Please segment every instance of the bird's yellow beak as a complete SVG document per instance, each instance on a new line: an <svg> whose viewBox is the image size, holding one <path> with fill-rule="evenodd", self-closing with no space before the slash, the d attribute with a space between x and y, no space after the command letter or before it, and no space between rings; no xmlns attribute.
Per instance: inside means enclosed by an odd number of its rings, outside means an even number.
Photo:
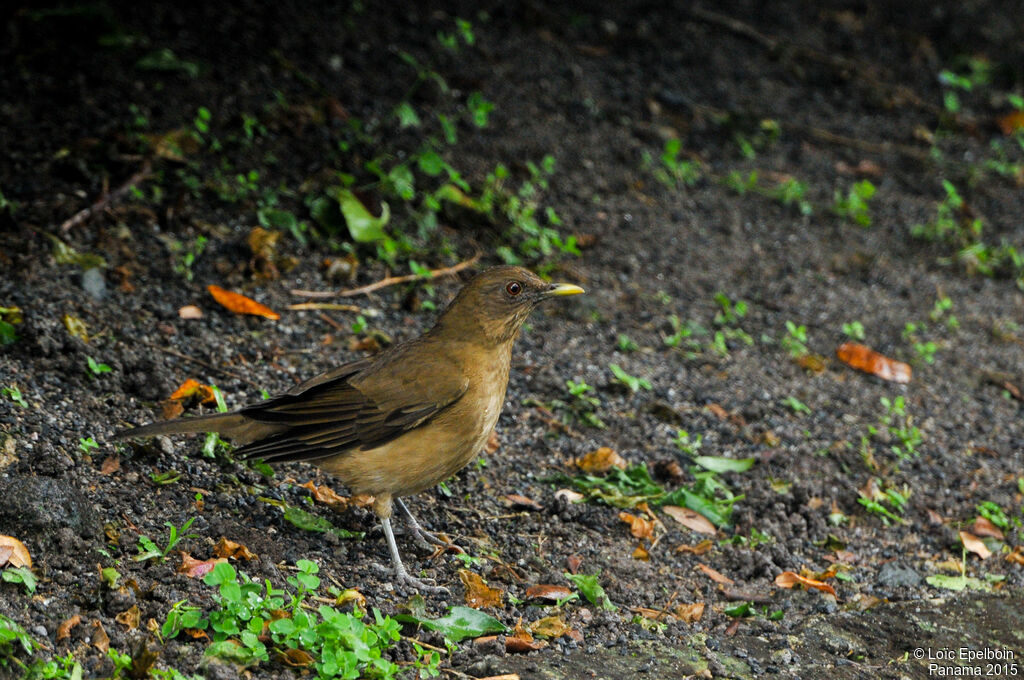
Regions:
<svg viewBox="0 0 1024 680"><path fill-rule="evenodd" d="M581 287L573 284L563 283L556 284L552 284L551 288L544 294L547 296L565 296L581 294L585 293L585 290Z"/></svg>

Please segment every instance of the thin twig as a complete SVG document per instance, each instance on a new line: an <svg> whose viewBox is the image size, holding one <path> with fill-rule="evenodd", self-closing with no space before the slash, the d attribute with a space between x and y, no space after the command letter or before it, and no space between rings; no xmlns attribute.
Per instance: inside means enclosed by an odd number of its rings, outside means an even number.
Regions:
<svg viewBox="0 0 1024 680"><path fill-rule="evenodd" d="M290 305L286 308L292 311L307 311L314 310L343 311L359 313L366 315L376 315L375 310L368 310L355 305L339 303L317 302L309 302L305 303L298 303Z"/></svg>
<svg viewBox="0 0 1024 680"><path fill-rule="evenodd" d="M98 213L104 210L113 203L119 200L139 183L146 179L152 173L151 162L147 159L140 170L131 176L127 181L112 192L106 192L90 206L79 211L60 225L60 232L65 233L74 227L85 222Z"/></svg>
<svg viewBox="0 0 1024 680"><path fill-rule="evenodd" d="M204 367L210 370L246 383L258 389L262 388L259 384L239 374L216 366L201 359L186 355L169 348L149 343L141 340L140 344L165 353L174 357L195 363Z"/></svg>
<svg viewBox="0 0 1024 680"><path fill-rule="evenodd" d="M425 274L413 274L394 277L390 276L371 284L357 288L338 291L315 291L294 289L289 292L293 295L314 298L349 297L364 295L394 285L421 280L425 281L455 274L474 265L481 258L481 253L477 252L474 256L453 266L429 271Z"/></svg>

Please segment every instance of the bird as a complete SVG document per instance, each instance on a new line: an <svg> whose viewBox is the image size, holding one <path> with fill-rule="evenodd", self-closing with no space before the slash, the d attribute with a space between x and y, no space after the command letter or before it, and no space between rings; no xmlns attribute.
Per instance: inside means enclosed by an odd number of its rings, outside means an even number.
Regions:
<svg viewBox="0 0 1024 680"><path fill-rule="evenodd" d="M394 345L374 356L352 361L314 377L277 396L229 412L157 422L116 432L113 440L199 432L216 432L240 446L234 454L241 459L261 459L268 463L307 461L335 476L354 493L374 496L372 509L379 520L390 552L392 577L396 583L427 592L448 592L443 588L408 574L402 561L391 525L393 506L398 505L408 519L411 533L420 542L444 543L417 522L401 498L427 490L455 474L480 453L496 425L506 394L513 346L532 309L545 300L584 293L580 285L547 282L522 266L497 266L482 271L466 283L428 331L418 337Z"/></svg>

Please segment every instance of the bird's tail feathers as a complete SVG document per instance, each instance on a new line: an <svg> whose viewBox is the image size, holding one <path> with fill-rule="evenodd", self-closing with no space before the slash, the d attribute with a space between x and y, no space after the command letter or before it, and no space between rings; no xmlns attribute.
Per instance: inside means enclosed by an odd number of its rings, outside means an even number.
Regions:
<svg viewBox="0 0 1024 680"><path fill-rule="evenodd" d="M110 437L111 441L139 438L147 438L159 435L205 432L217 432L233 439L239 435L243 435L252 423L249 419L238 413L219 413L207 415L158 422L119 431Z"/></svg>

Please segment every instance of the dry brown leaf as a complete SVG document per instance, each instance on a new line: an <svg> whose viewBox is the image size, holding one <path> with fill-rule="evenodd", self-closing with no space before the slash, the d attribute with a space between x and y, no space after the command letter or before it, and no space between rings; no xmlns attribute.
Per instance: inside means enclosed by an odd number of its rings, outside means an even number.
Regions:
<svg viewBox="0 0 1024 680"><path fill-rule="evenodd" d="M989 519L978 516L971 525L971 533L980 537L988 537L995 538L1002 541L1005 537L1001 529L992 523Z"/></svg>
<svg viewBox="0 0 1024 680"><path fill-rule="evenodd" d="M184 411L184 407L181 401L177 400L165 400L161 405L162 416L164 420L171 420L180 416Z"/></svg>
<svg viewBox="0 0 1024 680"><path fill-rule="evenodd" d="M662 511L684 526L698 533L709 535L714 535L718 532L713 524L704 516L690 509L678 506L663 506Z"/></svg>
<svg viewBox="0 0 1024 680"><path fill-rule="evenodd" d="M702 555L710 551L713 547L713 542L709 539L705 539L692 546L688 545L680 545L674 550L677 552L690 553L696 555Z"/></svg>
<svg viewBox="0 0 1024 680"><path fill-rule="evenodd" d="M0 548L10 548L11 552L6 559L6 563L0 563L0 566L23 567L32 568L32 560L29 552L26 546L19 540L13 537L4 535L0 535Z"/></svg>
<svg viewBox="0 0 1024 680"><path fill-rule="evenodd" d="M548 616L537 620L528 626L532 634L544 636L550 638L557 638L567 634L570 629L568 625L561 617L555 616Z"/></svg>
<svg viewBox="0 0 1024 680"><path fill-rule="evenodd" d="M554 602L570 597L572 594L572 590L566 586L558 585L537 584L529 587L526 591L525 595L527 599L539 599Z"/></svg>
<svg viewBox="0 0 1024 680"><path fill-rule="evenodd" d="M305 668L315 664L315 659L306 651L294 648L290 648L282 652L278 653L277 658L283 663L288 666Z"/></svg>
<svg viewBox="0 0 1024 680"><path fill-rule="evenodd" d="M506 653L524 653L541 649L549 644L545 641L534 640L533 636L523 627L521 619L517 622L512 636L506 636Z"/></svg>
<svg viewBox="0 0 1024 680"><path fill-rule="evenodd" d="M621 469L626 469L629 463L610 447L601 447L575 460L575 464L586 473L603 473L614 467Z"/></svg>
<svg viewBox="0 0 1024 680"><path fill-rule="evenodd" d="M567 569L572 574L577 574L582 564L583 560L582 556L576 554L572 554L566 558Z"/></svg>
<svg viewBox="0 0 1024 680"><path fill-rule="evenodd" d="M359 590L352 588L342 590L335 599L335 606L341 606L350 602L354 602L356 607L364 611L367 609L367 602L365 597Z"/></svg>
<svg viewBox="0 0 1024 680"><path fill-rule="evenodd" d="M621 521L630 525L631 534L635 537L641 539L653 539L655 524L651 519L631 514L631 513L620 511L618 516Z"/></svg>
<svg viewBox="0 0 1024 680"><path fill-rule="evenodd" d="M854 368L876 376L884 380L900 383L909 383L912 373L911 368L908 364L891 359L860 343L845 342L836 351L837 356L841 361Z"/></svg>
<svg viewBox="0 0 1024 680"><path fill-rule="evenodd" d="M1011 563L1024 566L1024 546L1018 545L1008 554L1007 554L1005 559Z"/></svg>
<svg viewBox="0 0 1024 680"><path fill-rule="evenodd" d="M186 156L195 153L199 148L199 143L192 130L184 127L163 132L143 135L148 142L151 149L158 157L175 162L181 163L186 161Z"/></svg>
<svg viewBox="0 0 1024 680"><path fill-rule="evenodd" d="M825 358L817 354L805 354L796 359L796 363L803 368L817 374L822 373L826 367L826 362Z"/></svg>
<svg viewBox="0 0 1024 680"><path fill-rule="evenodd" d="M129 630L135 630L139 625L141 616L139 608L136 604L130 608L120 613L115 616L115 621L120 624L125 626Z"/></svg>
<svg viewBox="0 0 1024 680"><path fill-rule="evenodd" d="M245 296L227 290L215 285L209 285L207 289L217 302L230 311L241 314L255 315L274 320L280 319L280 315L268 307Z"/></svg>
<svg viewBox="0 0 1024 680"><path fill-rule="evenodd" d="M493 606L500 606L502 599L503 591L488 586L480 575L466 569L461 569L457 572L466 589L465 600L467 605L476 609Z"/></svg>
<svg viewBox="0 0 1024 680"><path fill-rule="evenodd" d="M101 465L100 472L101 475L109 475L120 470L120 463L119 456L115 454L106 458Z"/></svg>
<svg viewBox="0 0 1024 680"><path fill-rule="evenodd" d="M61 623L58 627L56 637L57 642L70 637L71 630L81 622L81 617L79 614L75 614Z"/></svg>
<svg viewBox="0 0 1024 680"><path fill-rule="evenodd" d="M641 544L635 548L632 554L632 558L643 561L649 561L650 557L649 551Z"/></svg>
<svg viewBox="0 0 1024 680"><path fill-rule="evenodd" d="M697 564L695 568L701 571L714 581L721 584L731 585L735 582L714 569L703 564Z"/></svg>
<svg viewBox="0 0 1024 680"><path fill-rule="evenodd" d="M12 546L0 546L0 568L1 568L7 565L10 558L13 554L14 550Z"/></svg>
<svg viewBox="0 0 1024 680"><path fill-rule="evenodd" d="M719 404L715 403L710 403L705 406L705 409L712 413L714 415L721 420L726 420L729 418L729 414L727 410Z"/></svg>
<svg viewBox="0 0 1024 680"><path fill-rule="evenodd" d="M222 558L230 558L238 560L253 560L256 556L246 546L230 540L223 536L215 546L213 550L215 556Z"/></svg>
<svg viewBox="0 0 1024 680"><path fill-rule="evenodd" d="M186 305L179 308L178 312L179 318L187 320L195 320L203 318L203 312L197 305Z"/></svg>
<svg viewBox="0 0 1024 680"><path fill-rule="evenodd" d="M790 571L784 571L775 578L775 584L781 587L789 589L799 584L809 588L814 588L829 593L835 598L836 592L831 585L802 576Z"/></svg>
<svg viewBox="0 0 1024 680"><path fill-rule="evenodd" d="M337 511L343 511L347 509L350 499L339 495L326 485L316 486L311 480L299 486L310 491L315 500L325 504Z"/></svg>
<svg viewBox="0 0 1024 680"><path fill-rule="evenodd" d="M980 538L966 531L960 530L959 536L966 550L977 555L983 560L987 559L992 553Z"/></svg>
<svg viewBox="0 0 1024 680"><path fill-rule="evenodd" d="M676 607L673 612L676 617L682 621L688 623L693 623L699 621L702 617L705 607L705 603L694 603L690 604L681 604Z"/></svg>
<svg viewBox="0 0 1024 680"><path fill-rule="evenodd" d="M199 578L204 576L211 571L217 563L223 562L227 562L226 558L220 557L203 561L197 560L184 551L179 551L182 558L182 563L177 570L177 573L182 573L191 578Z"/></svg>
<svg viewBox="0 0 1024 680"><path fill-rule="evenodd" d="M504 496L505 503L512 507L517 507L528 508L534 510L542 510L543 506L536 501L524 496L516 494L509 494Z"/></svg>
<svg viewBox="0 0 1024 680"><path fill-rule="evenodd" d="M109 651L109 638L102 625L101 621L98 620L93 622L93 633L91 643L100 651L105 654Z"/></svg>

